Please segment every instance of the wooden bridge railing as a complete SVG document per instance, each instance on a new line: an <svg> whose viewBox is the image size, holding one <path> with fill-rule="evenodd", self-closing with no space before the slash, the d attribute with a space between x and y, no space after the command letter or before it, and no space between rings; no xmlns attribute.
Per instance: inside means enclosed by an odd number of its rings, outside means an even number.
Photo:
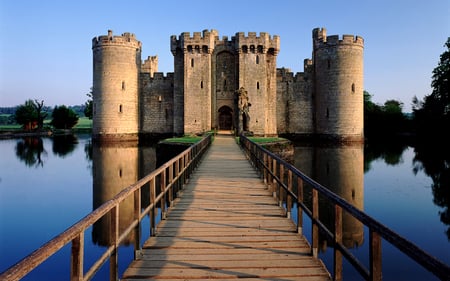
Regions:
<svg viewBox="0 0 450 281"><path fill-rule="evenodd" d="M212 142L212 135L208 135L199 142L191 146L134 184L125 188L113 198L106 202L75 224L11 267L4 272L0 274L0 280L11 281L19 280L61 249L71 242L71 254L70 265L71 269L70 280L90 280L105 262L109 259L110 263L110 280L118 280L118 247L134 229L139 232L141 222L145 216L150 215L150 235L155 235L157 208L161 209L161 218L164 219L167 211L166 203L168 203L168 208L172 207L173 201L178 191L198 164L202 156ZM83 268L85 230L110 213L110 225L109 232L112 243L85 274ZM134 219L125 230L119 233L119 206L121 202L134 196ZM150 188L150 204L143 211L141 204L141 189L145 186ZM135 254L140 248L140 242L138 238L135 244Z"/></svg>
<svg viewBox="0 0 450 281"><path fill-rule="evenodd" d="M244 136L240 136L240 144L244 149L249 159L259 172L268 186L273 189L274 194L282 205L285 199L286 213L289 218L293 207L293 201L297 203L297 223L298 232L302 234L303 222L303 211L311 218L312 228L311 254L317 258L319 242L319 232L332 242L334 247L334 280L342 280L342 257L345 257L365 280L382 280L382 239L388 242L426 269L442 280L450 280L450 267L429 254L352 205L345 200L310 178L293 166L276 155ZM369 228L369 270L342 244L342 216L343 210ZM319 219L319 196L334 206L334 231L329 230ZM304 182L312 188L311 194L312 198L311 203L312 207L308 208L304 200ZM294 185L298 192L294 193Z"/></svg>

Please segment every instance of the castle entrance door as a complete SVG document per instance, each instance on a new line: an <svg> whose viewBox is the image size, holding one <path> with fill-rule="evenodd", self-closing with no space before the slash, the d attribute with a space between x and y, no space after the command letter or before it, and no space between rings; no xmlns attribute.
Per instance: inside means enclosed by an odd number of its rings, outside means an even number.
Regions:
<svg viewBox="0 0 450 281"><path fill-rule="evenodd" d="M232 110L230 107L226 106L222 106L219 110L219 130L231 130L233 126L232 117Z"/></svg>

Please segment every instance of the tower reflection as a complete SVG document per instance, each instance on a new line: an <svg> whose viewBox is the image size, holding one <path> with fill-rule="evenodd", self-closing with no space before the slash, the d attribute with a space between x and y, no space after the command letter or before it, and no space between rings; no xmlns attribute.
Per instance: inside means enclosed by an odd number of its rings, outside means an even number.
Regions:
<svg viewBox="0 0 450 281"><path fill-rule="evenodd" d="M92 153L93 167L93 210L112 198L125 188L137 182L141 174L145 174L155 169L155 149L152 147L139 148L138 142L125 142L123 143L94 144ZM109 232L111 220L108 213L104 217L94 224L92 234L93 243L103 246L109 246L112 242ZM134 198L131 196L122 202L119 207L119 235L131 224L134 218ZM125 240L124 244L128 245L136 242L136 234L132 231ZM142 196L142 201L148 201L147 196ZM142 207L147 206L143 202Z"/></svg>
<svg viewBox="0 0 450 281"><path fill-rule="evenodd" d="M338 144L328 145L310 146L301 144L295 146L294 165L307 175L350 203L358 209L363 210L364 206L364 155L363 144L353 144L337 145ZM345 212L343 212L342 222L343 228L343 244L349 248L354 248L362 245L364 238L364 233L363 224L353 217ZM319 197L319 218L330 230L334 231L334 207ZM325 252L327 245L327 241L321 238L321 250Z"/></svg>

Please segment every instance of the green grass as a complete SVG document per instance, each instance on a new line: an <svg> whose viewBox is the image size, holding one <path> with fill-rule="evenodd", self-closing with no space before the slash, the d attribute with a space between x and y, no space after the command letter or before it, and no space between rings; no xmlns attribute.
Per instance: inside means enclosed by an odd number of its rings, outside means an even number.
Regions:
<svg viewBox="0 0 450 281"><path fill-rule="evenodd" d="M203 138L200 136L182 136L184 137L169 138L161 141L161 143L178 143L193 144L201 140Z"/></svg>
<svg viewBox="0 0 450 281"><path fill-rule="evenodd" d="M74 127L74 129L91 129L92 127L92 120L86 117L80 117L77 124Z"/></svg>
<svg viewBox="0 0 450 281"><path fill-rule="evenodd" d="M6 131L17 130L21 130L21 125L17 124L10 124L6 125L0 125L0 131Z"/></svg>
<svg viewBox="0 0 450 281"><path fill-rule="evenodd" d="M80 117L77 124L72 128L75 130L83 130L83 131L92 129L92 120L86 117ZM0 131L18 131L22 129L22 126L18 124L9 124L7 125L0 125ZM50 126L50 124L51 120L44 120L44 127L49 126Z"/></svg>
<svg viewBox="0 0 450 281"><path fill-rule="evenodd" d="M281 142L288 141L287 139L278 137L249 137L247 138L256 143L264 143Z"/></svg>

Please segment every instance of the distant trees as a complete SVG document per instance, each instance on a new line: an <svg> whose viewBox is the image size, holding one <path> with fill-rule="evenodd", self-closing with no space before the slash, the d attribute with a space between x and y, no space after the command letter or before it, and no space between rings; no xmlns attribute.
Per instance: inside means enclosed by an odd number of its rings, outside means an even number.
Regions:
<svg viewBox="0 0 450 281"><path fill-rule="evenodd" d="M47 114L44 110L44 101L33 100L29 99L24 104L17 107L15 114L15 119L17 123L21 125L26 130L38 129L42 129L44 120L47 116Z"/></svg>
<svg viewBox="0 0 450 281"><path fill-rule="evenodd" d="M88 99L85 103L84 113L87 118L92 119L93 117L93 99L92 86L90 89L90 92L86 94L88 97Z"/></svg>
<svg viewBox="0 0 450 281"><path fill-rule="evenodd" d="M403 103L396 100L387 100L383 105L379 105L372 102L370 93L364 90L364 127L366 136L389 136L396 135L403 132L410 127L409 122L402 110L403 110Z"/></svg>
<svg viewBox="0 0 450 281"><path fill-rule="evenodd" d="M450 75L450 37L448 37L446 42L444 45L447 49L442 53L437 67L432 72L432 80L431 84L432 88L432 93L424 98L422 102L414 96L413 100L414 124L418 134L423 137L434 136L443 137L447 139L448 131L450 127Z"/></svg>
<svg viewBox="0 0 450 281"><path fill-rule="evenodd" d="M22 125L22 128L26 130L39 130L43 128L44 120L49 114L45 111L44 101L33 100L29 99L24 104L17 107L14 116L15 119L18 124ZM55 106L51 115L52 119L50 123L54 128L59 129L69 129L76 125L79 118L77 114L71 109L63 105L61 106Z"/></svg>
<svg viewBox="0 0 450 281"><path fill-rule="evenodd" d="M77 124L79 118L77 114L71 109L63 105L61 106L55 106L52 113L52 120L50 124L57 129L70 129Z"/></svg>

